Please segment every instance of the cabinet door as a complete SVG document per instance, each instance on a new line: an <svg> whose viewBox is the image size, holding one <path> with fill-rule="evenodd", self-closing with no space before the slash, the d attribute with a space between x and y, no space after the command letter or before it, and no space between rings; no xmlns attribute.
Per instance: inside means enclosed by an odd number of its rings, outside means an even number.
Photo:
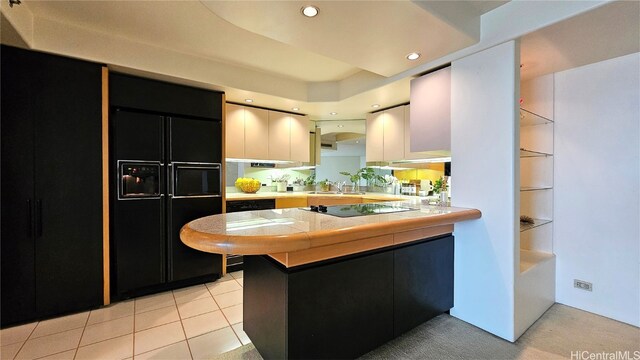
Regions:
<svg viewBox="0 0 640 360"><path fill-rule="evenodd" d="M291 160L291 150L290 127L291 117L287 114L273 111L269 111L269 116L268 159L273 160Z"/></svg>
<svg viewBox="0 0 640 360"><path fill-rule="evenodd" d="M448 310L453 307L454 241L453 235L436 239L394 250L394 281L393 285L394 301L394 336L396 337L405 332Z"/></svg>
<svg viewBox="0 0 640 360"><path fill-rule="evenodd" d="M191 162L214 163L220 163L222 159L222 143L221 122L217 120L176 117L169 118L170 125L169 129L170 133L170 156L169 160L175 162Z"/></svg>
<svg viewBox="0 0 640 360"><path fill-rule="evenodd" d="M111 113L110 121L113 130L112 132L115 160L133 160L162 161L163 157L163 147L164 143L163 136L163 126L164 118L159 115L115 109Z"/></svg>
<svg viewBox="0 0 640 360"><path fill-rule="evenodd" d="M199 277L207 277L207 281L211 281L216 279L222 274L222 255L209 253L193 249L184 244L180 239L180 230L188 222L208 215L221 213L221 198L174 198L169 200L168 205L169 222L167 230L168 278L169 282L192 279Z"/></svg>
<svg viewBox="0 0 640 360"><path fill-rule="evenodd" d="M383 146L384 152L383 157L384 161L389 161L402 160L404 157L404 106L399 106L385 111L386 114L384 119L383 132L384 132L383 139Z"/></svg>
<svg viewBox="0 0 640 360"><path fill-rule="evenodd" d="M226 104L225 131L225 157L241 159L245 157L244 146L245 148L245 134L244 107L233 104Z"/></svg>
<svg viewBox="0 0 640 360"><path fill-rule="evenodd" d="M290 136L291 148L290 152L292 161L308 162L313 161L310 157L310 144L309 121L306 116L294 115L290 115Z"/></svg>
<svg viewBox="0 0 640 360"><path fill-rule="evenodd" d="M411 152L411 136L412 130L411 132L410 115L410 105L406 105L404 113L405 113L405 122L404 120L405 128L405 134L404 138L405 142L404 147L405 151L404 159L407 160L423 159L434 156L424 152Z"/></svg>
<svg viewBox="0 0 640 360"><path fill-rule="evenodd" d="M448 67L412 80L410 93L411 105L410 113L411 139L411 152L451 150L451 68Z"/></svg>
<svg viewBox="0 0 640 360"><path fill-rule="evenodd" d="M36 74L37 78L32 96L37 99L34 106L35 148L36 246L35 250L36 292L36 310L39 316L45 316L88 308L102 304L103 288L102 190L101 101L101 67L96 64L37 53L32 53L36 60Z"/></svg>
<svg viewBox="0 0 640 360"><path fill-rule="evenodd" d="M385 112L380 112L373 114L368 114L366 120L366 162L384 161L383 141Z"/></svg>
<svg viewBox="0 0 640 360"><path fill-rule="evenodd" d="M1 187L2 199L1 204L0 267L1 325L5 325L34 318L35 302L34 244L33 214L35 203L34 197L33 166L34 149L33 138L33 103L36 99L31 92L31 79L29 75L32 68L31 59L25 50L2 46L1 55L1 126Z"/></svg>
<svg viewBox="0 0 640 360"><path fill-rule="evenodd" d="M251 159L257 159L264 160L268 159L269 151L269 129L268 110L246 107L244 111L245 145L245 154L244 158Z"/></svg>

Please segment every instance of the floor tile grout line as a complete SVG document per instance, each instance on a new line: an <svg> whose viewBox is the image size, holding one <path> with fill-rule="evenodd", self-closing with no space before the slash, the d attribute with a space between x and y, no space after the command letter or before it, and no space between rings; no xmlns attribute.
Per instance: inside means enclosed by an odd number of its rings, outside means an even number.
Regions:
<svg viewBox="0 0 640 360"><path fill-rule="evenodd" d="M92 346L98 344L103 343L107 341L123 337L131 335L133 335L133 331L132 333L129 333L112 337L88 344L80 346L77 347L85 347Z"/></svg>
<svg viewBox="0 0 640 360"><path fill-rule="evenodd" d="M52 356L61 354L67 352L74 350L72 349L68 349L66 350L60 351L55 353L42 356L41 357L33 358L33 360L47 359ZM74 356L75 358L75 355Z"/></svg>
<svg viewBox="0 0 640 360"><path fill-rule="evenodd" d="M207 311L202 313L187 317L184 318L180 317L180 321L187 320L203 315L211 313L217 311L221 311L221 309L219 308L216 309L211 311Z"/></svg>
<svg viewBox="0 0 640 360"><path fill-rule="evenodd" d="M174 302L176 302L176 311L178 312L178 316L180 320L180 324L184 335L185 340L184 340L187 345L187 347L189 351L191 359L193 359L193 355L191 351L190 344L189 344L187 336L186 331L184 328L184 324L180 315L179 308L178 308L175 296L175 293L172 292L174 298Z"/></svg>
<svg viewBox="0 0 640 360"><path fill-rule="evenodd" d="M138 300L134 299L133 312L133 316L134 316L133 321L133 325L132 348L132 353L131 357L135 359L135 342L136 336L135 325L135 321L136 309L137 301Z"/></svg>
<svg viewBox="0 0 640 360"><path fill-rule="evenodd" d="M79 347L83 347L99 343L113 339L120 337L126 336L134 333L135 332L135 328L129 333L114 336L98 341L79 346ZM128 315L125 317L123 317L116 319L103 322L104 323L111 321L121 320L127 317L133 317L134 325L135 327L135 316L133 315ZM87 327L90 327L99 324L93 324L88 326ZM83 333L84 335L84 330ZM85 329L86 330L86 326Z"/></svg>
<svg viewBox="0 0 640 360"><path fill-rule="evenodd" d="M77 357L77 353L80 346L80 344L84 335L87 325L90 315L90 310L85 321L84 328L83 326L82 332L75 350L73 359L75 359Z"/></svg>
<svg viewBox="0 0 640 360"><path fill-rule="evenodd" d="M36 324L30 332L26 339L23 341L19 349L18 350L12 358L12 359L16 359L18 355L23 348L27 341L28 341L35 330L40 322L41 321L37 321ZM9 345L11 345L10 343Z"/></svg>
<svg viewBox="0 0 640 360"><path fill-rule="evenodd" d="M242 342L237 334L233 328L233 326L228 319L226 315L222 310L218 303L214 297L214 302L216 302L217 306L218 306L221 313L225 319L225 320L229 325L229 326L236 337L242 346Z"/></svg>

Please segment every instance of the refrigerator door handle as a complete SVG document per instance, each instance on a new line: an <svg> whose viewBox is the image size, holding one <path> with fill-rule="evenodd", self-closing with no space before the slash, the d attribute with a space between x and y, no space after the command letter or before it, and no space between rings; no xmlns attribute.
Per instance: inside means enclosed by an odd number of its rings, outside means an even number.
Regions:
<svg viewBox="0 0 640 360"><path fill-rule="evenodd" d="M173 197L174 179L173 168L173 164L168 164L167 169L167 179L168 177L167 185L167 193L169 198Z"/></svg>

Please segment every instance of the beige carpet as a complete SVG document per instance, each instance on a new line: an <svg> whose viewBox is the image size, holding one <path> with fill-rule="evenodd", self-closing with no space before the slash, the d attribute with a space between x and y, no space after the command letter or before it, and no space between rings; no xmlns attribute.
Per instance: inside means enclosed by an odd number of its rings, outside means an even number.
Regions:
<svg viewBox="0 0 640 360"><path fill-rule="evenodd" d="M362 359L488 359L492 360L503 359L571 359L572 351L586 351L592 353L612 353L618 351L629 351L629 359L634 359L634 351L640 351L640 329L629 325L560 304L555 304L515 343L511 343L446 314L441 315L363 356ZM250 344L221 355L215 359L230 360L243 359L250 360L262 358L253 346ZM588 359L588 353L583 353L582 357Z"/></svg>

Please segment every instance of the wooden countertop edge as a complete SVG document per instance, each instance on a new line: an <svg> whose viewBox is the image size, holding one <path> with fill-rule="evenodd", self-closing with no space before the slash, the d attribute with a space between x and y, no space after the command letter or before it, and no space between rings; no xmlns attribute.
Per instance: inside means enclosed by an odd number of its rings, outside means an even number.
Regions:
<svg viewBox="0 0 640 360"><path fill-rule="evenodd" d="M194 230L187 224L181 229L180 238L186 245L195 249L207 252L225 254L252 255L259 255L289 252L336 244L390 234L435 226L452 224L463 221L481 218L481 212L476 209L467 209L447 214L412 218L342 228L309 232L299 232L283 235L245 236L238 236L223 234L213 234Z"/></svg>

